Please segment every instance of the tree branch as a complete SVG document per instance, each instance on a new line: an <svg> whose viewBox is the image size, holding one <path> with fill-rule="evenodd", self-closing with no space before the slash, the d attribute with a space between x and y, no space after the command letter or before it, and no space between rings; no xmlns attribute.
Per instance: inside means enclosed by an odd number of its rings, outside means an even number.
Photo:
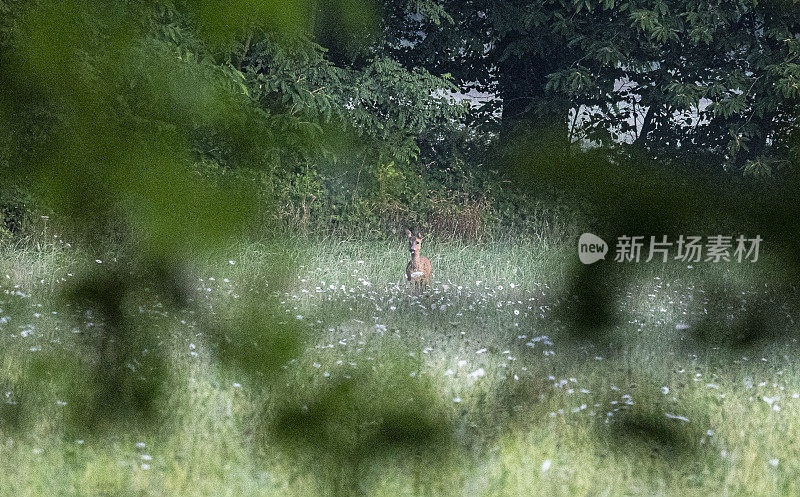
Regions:
<svg viewBox="0 0 800 497"><path fill-rule="evenodd" d="M245 43L243 51L239 59L236 69L241 72L242 66L245 58L250 48L252 40L252 33L250 33Z"/></svg>

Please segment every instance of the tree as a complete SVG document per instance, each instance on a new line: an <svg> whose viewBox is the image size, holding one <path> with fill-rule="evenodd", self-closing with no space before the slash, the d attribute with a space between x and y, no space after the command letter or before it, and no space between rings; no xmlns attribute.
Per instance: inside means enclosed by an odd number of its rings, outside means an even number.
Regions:
<svg viewBox="0 0 800 497"><path fill-rule="evenodd" d="M654 2L607 0L554 1L478 0L459 2L445 0L414 3L396 22L385 42L388 49L409 66L423 65L433 72L450 72L462 90L475 89L497 95L497 101L486 104L477 115L483 124L496 122L498 106L502 105L499 132L508 144L521 128L531 135L541 135L543 128L555 134L556 142L580 140L622 150L626 155L637 149L659 160L709 160L708 151L715 155L718 163L739 171L768 173L774 165L787 164L797 149L792 143L798 109L800 7L796 2L774 1L658 0Z"/></svg>

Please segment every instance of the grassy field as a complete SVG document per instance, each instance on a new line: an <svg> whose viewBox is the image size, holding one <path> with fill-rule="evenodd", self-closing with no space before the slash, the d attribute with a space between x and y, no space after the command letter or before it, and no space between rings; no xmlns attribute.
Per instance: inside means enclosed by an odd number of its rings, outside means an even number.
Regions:
<svg viewBox="0 0 800 497"><path fill-rule="evenodd" d="M576 256L572 247L551 246L546 243L426 243L423 252L434 264L434 284L425 295L410 294L403 281L407 253L404 242L347 242L329 240L244 245L200 263L192 270L190 306L175 311L154 292L144 291L125 306L157 339L140 347L141 359L130 364L131 375L145 375L146 357L159 355L170 365L158 397L155 423L126 419L85 433L66 428L82 409L65 395L75 380L68 370L41 365L54 356L67 365L88 354L99 326L96 317L65 305L59 295L87 269L78 250L58 245L39 250L5 248L0 263L0 494L5 495L590 495L800 495L800 371L795 340L797 309L785 292L771 286L780 273L728 265L639 264L618 287L619 323L587 338L575 337L562 298ZM272 330L245 347L269 353L294 336L303 337L301 345L265 375L246 374L245 369L222 362L214 330L242 310L271 314ZM113 264L114 254L90 264Z"/></svg>

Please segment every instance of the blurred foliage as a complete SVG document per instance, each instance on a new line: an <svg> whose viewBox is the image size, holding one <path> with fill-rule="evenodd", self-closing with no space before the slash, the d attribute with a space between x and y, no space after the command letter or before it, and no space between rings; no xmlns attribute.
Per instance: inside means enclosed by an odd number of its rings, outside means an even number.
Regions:
<svg viewBox="0 0 800 497"><path fill-rule="evenodd" d="M506 147L503 159L518 181L534 192L555 188L576 201L595 218L591 230L612 245L611 260L616 242L622 236L666 236L673 241L683 234L693 233L705 236L727 233L758 235L769 244L766 258L783 268L782 279L775 283L787 294L795 291L800 274L797 239L793 234L798 231L797 174L789 174L780 182L760 183L735 175L665 166L642 157L610 159L603 150L594 150L580 153L557 146L551 133L533 135L529 135L515 147ZM629 273L622 264L609 260L593 265L582 265L576 258L572 264L569 288L556 315L567 322L573 338L607 341L609 331L620 322L620 316L615 315L617 289L624 288ZM736 331L719 338L729 347L738 347L741 342L755 343L759 341L765 315L758 306L749 306L750 316L738 320Z"/></svg>
<svg viewBox="0 0 800 497"><path fill-rule="evenodd" d="M88 428L153 412L165 370L164 360L152 356L154 337L129 308L131 300L146 287L155 286L170 305L183 308L188 300L176 274L191 262L190 255L222 247L236 236L254 212L254 193L244 186L215 184L192 172L191 164L204 145L216 140L238 146L242 156L251 159L264 151L247 143L283 142L270 127L258 124L267 114L249 97L242 73L217 61L204 44L216 48L221 41L236 34L242 25L210 25L209 4L178 6L156 2L35 2L3 2L2 53L2 120L12 142L2 150L4 185L32 193L42 205L74 230L89 253L107 254L118 241L128 249L115 266L97 264L67 290L66 301L93 314L98 321L98 334L87 343L90 361L79 369L71 368L77 378L86 378L88 387L73 389L83 414L75 418ZM15 232L24 212L22 203L13 199L3 210L4 229ZM168 29L187 22L196 15L201 26L196 37ZM229 5L231 15L249 4ZM65 362L54 360L51 369L58 370ZM138 372L130 365L137 364L146 371ZM274 8L255 14L268 15Z"/></svg>
<svg viewBox="0 0 800 497"><path fill-rule="evenodd" d="M274 420L266 423L261 436L276 443L288 453L314 467L327 488L335 495L354 495L370 491L359 487L364 471L381 460L399 453L411 458L415 467L414 488L425 494L425 487L444 477L448 467L448 457L454 444L451 411L438 396L430 378L416 373L420 365L410 364L396 356L371 374L362 374L350 381L330 383L303 397L289 392L281 398L288 400L278 407Z"/></svg>
<svg viewBox="0 0 800 497"><path fill-rule="evenodd" d="M286 325L277 313L277 303L249 287L245 305L210 314L197 308L189 278L196 259L219 256L231 243L250 235L273 236L274 218L291 213L301 221L309 215L306 205L326 195L325 179L359 162L376 189L373 199L409 195L407 183L420 152L419 136L426 134L431 140L457 128L466 107L450 101L440 90L455 88L449 80L420 69L407 69L392 58L369 48L379 34L376 8L363 2L267 2L246 0L226 3L195 1L72 2L3 0L0 4L0 129L8 139L0 147L0 166L3 177L3 237L12 236L32 218L46 213L86 256L86 267L66 288L57 304L78 322L90 320L90 330L80 335L79 354L41 353L18 369L18 377L2 381L9 394L0 411L2 430L28 429L36 419L38 391L56 387L64 401L63 433L73 438L114 428L134 429L159 423L165 414L165 383L172 373L160 334L142 314L143 300L154 298L167 312L185 310L201 314L202 328L221 367L269 388L280 383L286 362L298 354L305 338L298 326ZM410 389L404 397L373 396L371 374L348 387L353 393L332 399L338 407L321 411L327 426L340 426L353 449L349 456L354 473L369 462L366 450L416 453L426 445L445 446L450 430L429 386L397 379L387 388ZM286 278L284 261L275 257L270 263L270 281L249 282L259 288L279 288ZM319 446L318 456L332 460L339 449L336 438ZM279 419L274 425L291 432L293 423ZM350 413L357 413L355 425L346 422Z"/></svg>
<svg viewBox="0 0 800 497"><path fill-rule="evenodd" d="M633 383L634 393L624 402L619 403L619 410L602 422L598 420L596 429L598 437L605 447L635 457L662 458L679 467L691 468L696 467L702 453L708 450L700 428L707 417L706 413L696 410L689 411L685 406L668 402L658 395L659 389L656 382L642 377L642 383Z"/></svg>
<svg viewBox="0 0 800 497"><path fill-rule="evenodd" d="M259 380L267 382L280 376L281 367L296 355L305 338L299 327L285 324L273 313L277 303L254 298L242 309L236 309L227 313L218 320L214 320L208 324L212 332L211 336L215 343L219 358L225 364L229 364L245 374L256 375Z"/></svg>
<svg viewBox="0 0 800 497"><path fill-rule="evenodd" d="M569 239L588 225L609 241L623 234L675 234L688 227L704 232L732 227L759 232L785 267L784 289L800 280L797 188L800 22L797 2L629 1L484 1L419 0L394 2L236 0L122 1L0 0L0 108L1 240L17 237L31 220L46 214L69 230L86 255L86 269L65 292L62 303L77 317L91 316L98 326L84 337L85 357L38 355L18 377L2 381L15 400L0 403L2 429L22 429L36 410L36 390L59 381L70 394L65 420L69 433L156 419L170 362L153 350L160 339L136 313L138 299L153 289L169 309L194 309L187 281L194 258L218 254L242 236L276 237L282 229L391 236L409 223L443 238L479 239L508 231ZM282 366L302 348L300 325L288 326L277 316L276 303L255 291L242 307L205 317L204 329L221 365L269 387L278 415L260 424L264 441L280 441L296 458L319 464L321 476L342 494L356 493L361 469L387 453L409 452L420 468L447 455L453 425L432 387L400 365L298 398L278 388ZM580 340L605 338L598 331L619 322L610 288L623 286L625 276L606 266L583 267L576 264L562 315ZM691 453L690 435L646 401L612 425L672 454ZM736 347L760 340L769 305L750 317L736 319L719 343ZM470 90L498 95L473 106L452 95ZM284 261L275 258L270 269L278 286L285 281ZM698 323L696 339L714 343L717 336ZM728 319L725 302L710 319Z"/></svg>

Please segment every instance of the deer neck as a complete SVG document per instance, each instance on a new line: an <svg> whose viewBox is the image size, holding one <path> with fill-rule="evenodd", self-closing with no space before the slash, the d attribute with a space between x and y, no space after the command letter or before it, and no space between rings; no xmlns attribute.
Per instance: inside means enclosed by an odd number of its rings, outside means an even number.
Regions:
<svg viewBox="0 0 800 497"><path fill-rule="evenodd" d="M418 263L420 261L421 255L418 250L418 252L417 252L411 256L411 262L414 264Z"/></svg>

